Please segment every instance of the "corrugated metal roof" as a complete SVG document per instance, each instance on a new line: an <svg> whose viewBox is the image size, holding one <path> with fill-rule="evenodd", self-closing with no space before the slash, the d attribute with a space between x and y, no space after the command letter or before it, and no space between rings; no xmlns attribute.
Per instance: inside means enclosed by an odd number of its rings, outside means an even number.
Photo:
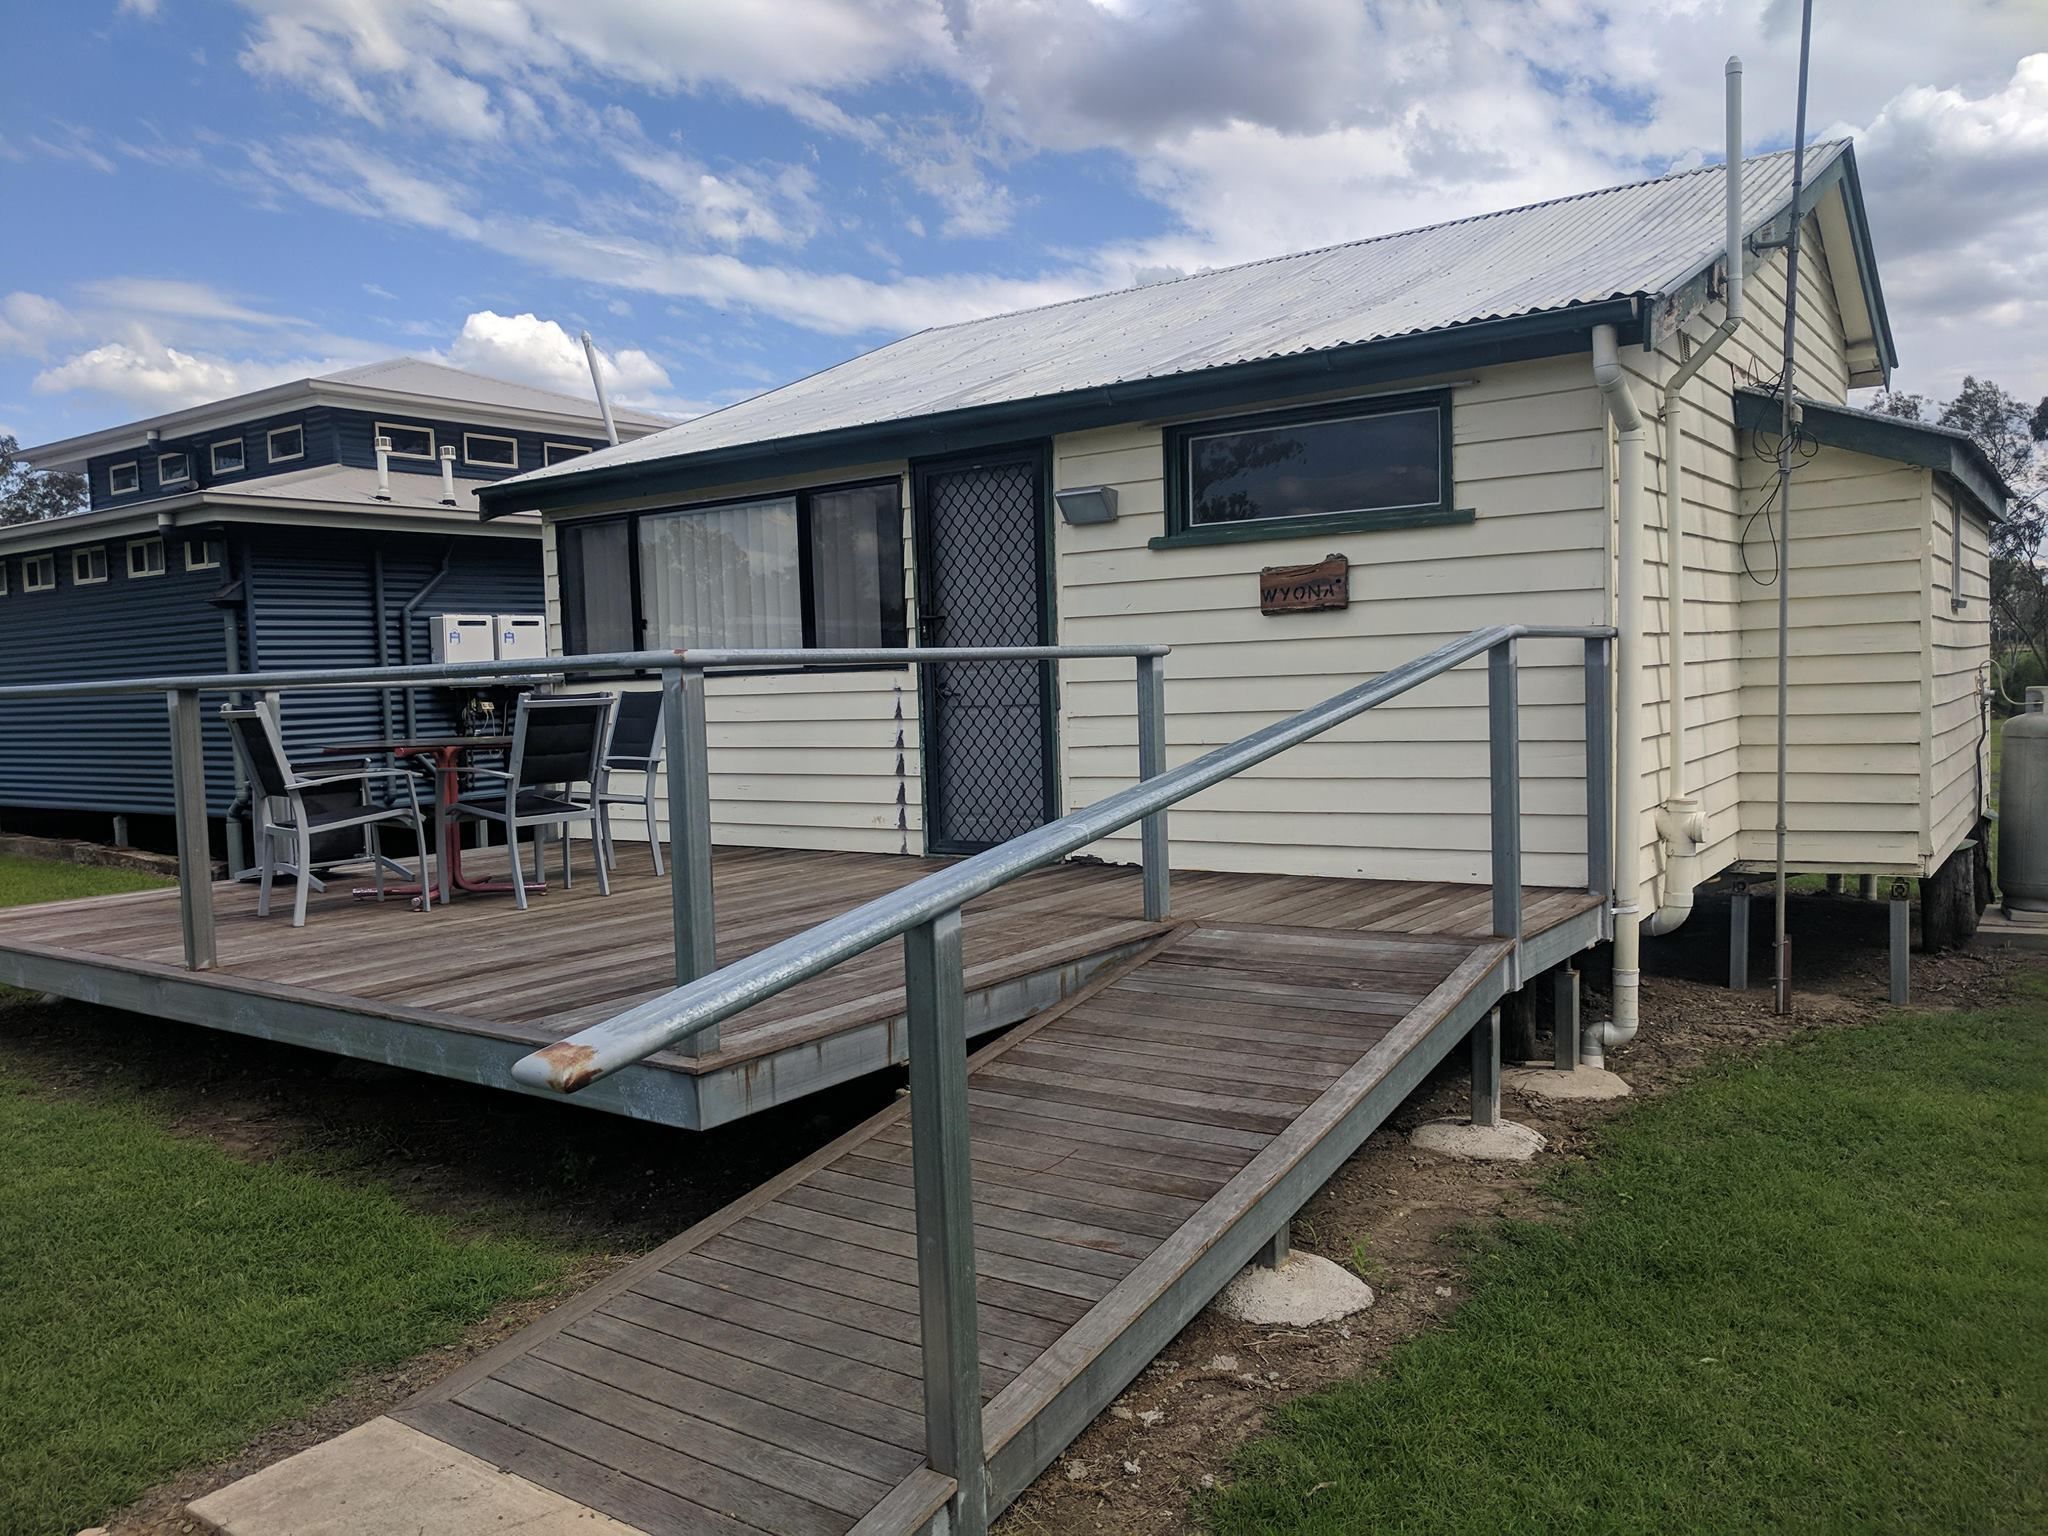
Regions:
<svg viewBox="0 0 2048 1536"><path fill-rule="evenodd" d="M405 355L318 376L311 382L343 384L395 395L414 395L436 402L463 402L499 409L599 419L595 396L569 394L520 384ZM641 427L660 427L670 424L661 418L613 406L615 421Z"/></svg>
<svg viewBox="0 0 2048 1536"><path fill-rule="evenodd" d="M1716 260L1723 247L1724 177L1719 166L921 332L778 389L660 432L500 484L537 484L632 465L1430 332L1477 321L1525 316L1674 288ZM1790 203L1793 165L1790 151L1744 162L1745 227L1755 230ZM1845 141L1811 146L1806 169L1811 181L1843 154Z"/></svg>
<svg viewBox="0 0 2048 1536"><path fill-rule="evenodd" d="M404 355L297 380L22 449L21 457L43 469L74 468L90 455L142 437L151 430L172 438L209 424L228 422L291 408L308 399L359 410L380 399L402 405L414 401L440 408L465 406L479 413L577 422L579 435L599 436L601 414L594 395L574 395L527 386ZM666 419L615 407L614 416L623 437L667 426Z"/></svg>

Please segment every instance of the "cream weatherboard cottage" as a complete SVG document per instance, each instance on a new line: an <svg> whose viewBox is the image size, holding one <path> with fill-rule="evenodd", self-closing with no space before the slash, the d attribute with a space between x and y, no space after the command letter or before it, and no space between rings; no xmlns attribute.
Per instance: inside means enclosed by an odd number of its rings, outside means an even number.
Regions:
<svg viewBox="0 0 2048 1536"><path fill-rule="evenodd" d="M1666 384L1727 316L1726 178L1720 167L920 333L783 388L624 446L484 489L485 515L542 514L552 648L1167 642L1170 762L1182 761L1473 628L1495 622L1622 625L1621 665L1641 686L1617 733L1637 769L1619 846L1635 846L1642 913L1676 921L1695 881L1770 855L1775 814L1775 628L1773 463L1793 157L1777 153L1742 169L1743 315L1682 390L1673 465L1659 407ZM1969 847L1984 811L1977 699L1988 648L1988 531L2004 489L1966 438L1848 408L1849 391L1885 382L1895 359L1851 146L1828 142L1808 153L1795 379L1805 434L1792 487L1791 864L1798 870L1927 878ZM1133 781L1136 753L1128 663L1068 662L997 670L909 666L714 677L709 688L714 835L720 843L917 853L981 848ZM1488 812L1483 670L1475 667L1201 795L1171 817L1174 868L1471 881L1486 875ZM1524 845L1532 883L1585 878L1579 660L1562 643L1528 646L1523 697ZM1259 572L1332 556L1349 562L1347 607L1263 613ZM1672 782L1672 487L1683 506L1683 783ZM1620 392L1639 404L1640 494L1630 492ZM1108 861L1135 859L1135 833L1096 850ZM1640 619L1627 612L1629 568L1641 572Z"/></svg>

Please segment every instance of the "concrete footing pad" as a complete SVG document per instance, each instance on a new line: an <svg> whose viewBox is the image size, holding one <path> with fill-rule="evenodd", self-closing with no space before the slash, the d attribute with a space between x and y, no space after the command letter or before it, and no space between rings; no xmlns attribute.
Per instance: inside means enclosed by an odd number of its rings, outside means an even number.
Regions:
<svg viewBox="0 0 2048 1536"><path fill-rule="evenodd" d="M428 1532L451 1536L517 1531L522 1536L636 1536L636 1530L384 1416L191 1503L187 1511L208 1528L227 1536L390 1536L394 1533Z"/></svg>
<svg viewBox="0 0 2048 1536"><path fill-rule="evenodd" d="M1630 1086L1613 1071L1581 1065L1569 1071L1560 1071L1551 1066L1510 1068L1502 1074L1502 1088L1532 1097L1555 1101L1588 1101L1617 1099L1629 1096Z"/></svg>
<svg viewBox="0 0 2048 1536"><path fill-rule="evenodd" d="M1490 1161L1528 1161L1546 1145L1544 1137L1532 1128L1503 1120L1492 1126L1479 1126L1468 1121L1444 1120L1424 1123L1411 1133L1411 1143L1419 1149L1471 1160Z"/></svg>
<svg viewBox="0 0 2048 1536"><path fill-rule="evenodd" d="M1216 1304L1229 1317L1253 1324L1306 1327L1337 1321L1373 1305L1375 1297L1369 1286L1355 1274L1322 1257L1294 1251L1277 1269L1255 1264L1241 1271L1218 1296Z"/></svg>

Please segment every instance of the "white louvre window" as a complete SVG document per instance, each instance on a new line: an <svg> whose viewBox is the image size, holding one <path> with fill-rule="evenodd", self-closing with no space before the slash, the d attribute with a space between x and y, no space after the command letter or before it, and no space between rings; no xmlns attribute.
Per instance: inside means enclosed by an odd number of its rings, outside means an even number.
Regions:
<svg viewBox="0 0 2048 1536"><path fill-rule="evenodd" d="M516 439L511 437L465 432L463 439L463 455L466 463L486 467L516 469L518 462L518 447Z"/></svg>
<svg viewBox="0 0 2048 1536"><path fill-rule="evenodd" d="M108 473L110 495L120 495L131 494L139 490L139 463L131 461L110 466Z"/></svg>
<svg viewBox="0 0 2048 1536"><path fill-rule="evenodd" d="M296 425L270 430L267 435L266 448L267 462L272 464L303 458L305 450L303 427Z"/></svg>
<svg viewBox="0 0 2048 1536"><path fill-rule="evenodd" d="M165 569L165 550L162 538L147 538L129 541L126 546L127 574L131 579L164 575Z"/></svg>
<svg viewBox="0 0 2048 1536"><path fill-rule="evenodd" d="M212 471L215 475L240 472L246 467L245 446L242 439L236 438L213 443L210 448L210 461Z"/></svg>
<svg viewBox="0 0 2048 1536"><path fill-rule="evenodd" d="M23 586L25 592L39 592L55 590L57 584L55 556L48 554L26 557L23 562Z"/></svg>
<svg viewBox="0 0 2048 1536"><path fill-rule="evenodd" d="M159 484L165 486L188 482L190 475L188 454L179 452L160 455L158 464Z"/></svg>
<svg viewBox="0 0 2048 1536"><path fill-rule="evenodd" d="M426 427L377 422L374 428L375 436L384 437L390 442L390 452L393 457L433 460L435 454L434 430Z"/></svg>
<svg viewBox="0 0 2048 1536"><path fill-rule="evenodd" d="M74 550L72 557L74 585L86 585L104 583L108 579L106 553L104 547L95 546Z"/></svg>
<svg viewBox="0 0 2048 1536"><path fill-rule="evenodd" d="M186 571L217 569L220 563L218 546L210 541L202 540L186 540L184 546L184 567Z"/></svg>

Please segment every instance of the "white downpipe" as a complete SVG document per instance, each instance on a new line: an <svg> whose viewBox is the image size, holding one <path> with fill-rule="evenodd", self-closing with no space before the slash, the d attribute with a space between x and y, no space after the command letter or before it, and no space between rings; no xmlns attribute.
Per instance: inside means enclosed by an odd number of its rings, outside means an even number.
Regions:
<svg viewBox="0 0 2048 1536"><path fill-rule="evenodd" d="M1613 857L1615 890L1612 1019L1589 1028L1582 1034L1582 1059L1593 1066L1603 1063L1605 1048L1626 1043L1637 1033L1638 1011L1641 895L1639 818L1641 785L1645 481L1645 422L1619 360L1615 327L1602 324L1592 330L1593 375L1618 432L1617 599L1614 665L1616 702Z"/></svg>
<svg viewBox="0 0 2048 1536"><path fill-rule="evenodd" d="M1663 854L1663 880L1654 911L1642 921L1641 933L1654 937L1675 931L1692 912L1701 851L1708 837L1708 821L1700 802L1689 793L1689 707L1691 700L1689 615L1685 592L1685 507L1683 487L1684 387L1742 324L1744 268L1741 187L1742 145L1742 64L1732 55L1726 63L1726 183L1725 220L1727 295L1724 320L1675 370L1661 392L1669 645L1671 758L1668 793L1657 814L1656 827Z"/></svg>

